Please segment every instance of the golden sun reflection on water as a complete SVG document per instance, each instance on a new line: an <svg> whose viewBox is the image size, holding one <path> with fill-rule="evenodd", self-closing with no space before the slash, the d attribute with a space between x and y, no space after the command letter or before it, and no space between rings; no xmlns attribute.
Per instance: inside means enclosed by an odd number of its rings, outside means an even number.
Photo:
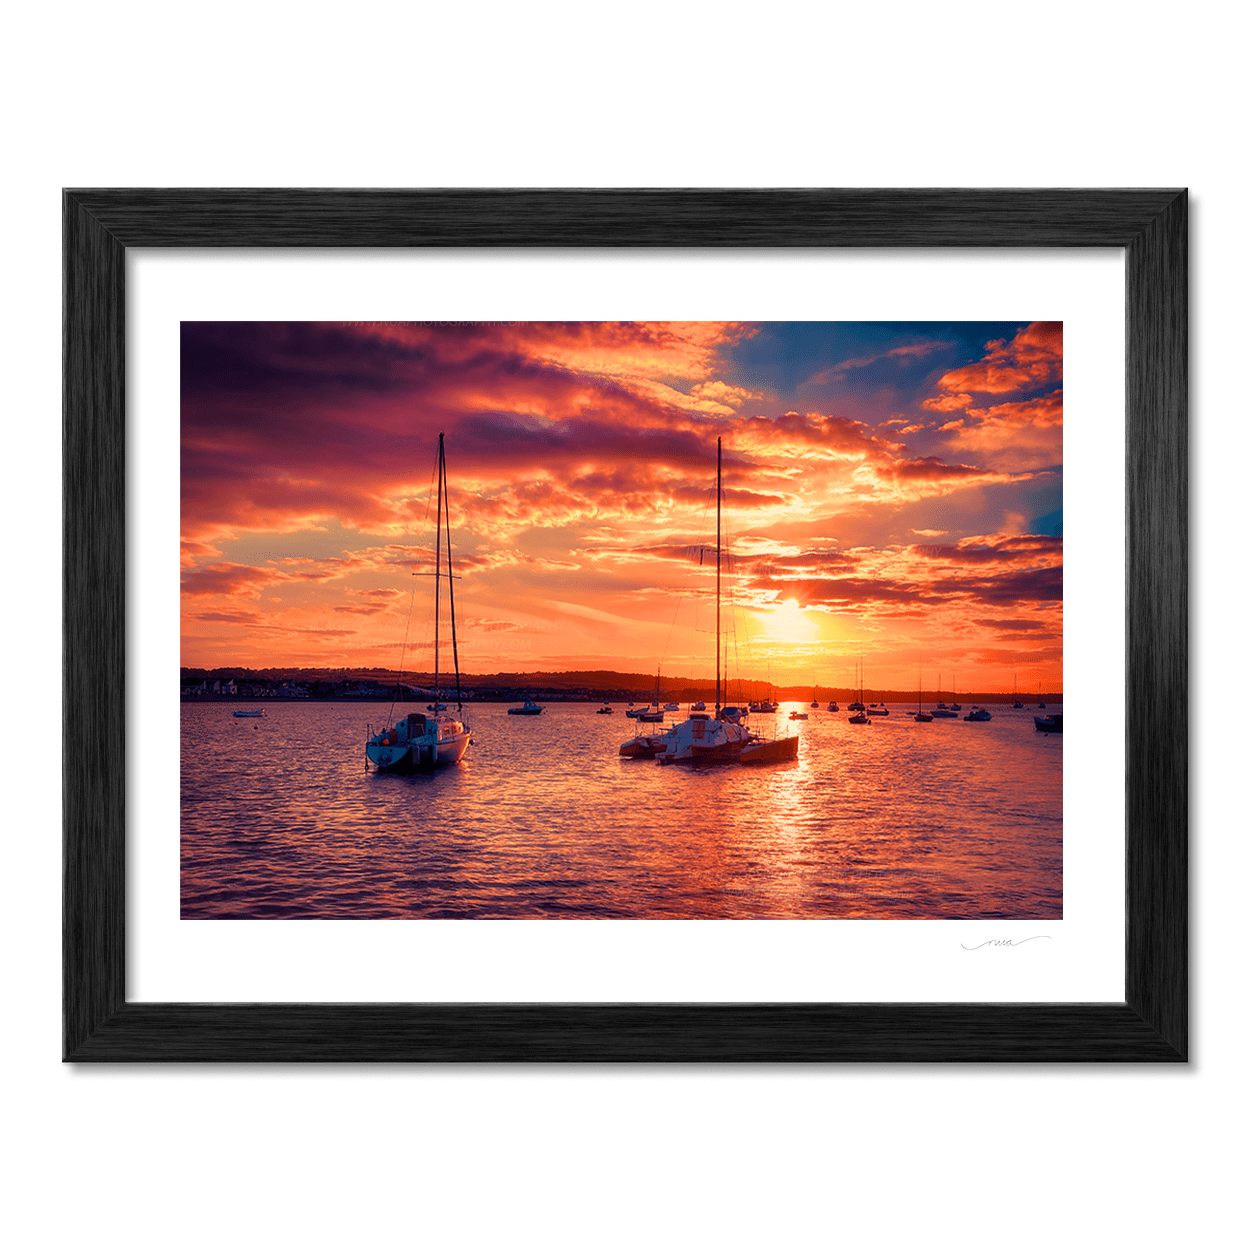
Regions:
<svg viewBox="0 0 1250 1250"><path fill-rule="evenodd" d="M1062 738L1034 733L1031 712L995 707L993 722L915 724L903 707L865 727L848 725L846 714L812 709L809 721L791 722L783 704L775 728L802 735L798 760L782 765L691 770L621 759L616 747L633 729L622 715L598 717L592 704L551 704L540 718L508 718L502 705L466 706L475 741L462 765L415 777L382 776L364 768L365 723L381 724L386 705L273 704L262 721L234 720L226 703L182 706L182 913L184 917L616 917L620 918L947 917L1058 918L1062 913ZM773 718L753 717L754 727L771 731Z"/></svg>

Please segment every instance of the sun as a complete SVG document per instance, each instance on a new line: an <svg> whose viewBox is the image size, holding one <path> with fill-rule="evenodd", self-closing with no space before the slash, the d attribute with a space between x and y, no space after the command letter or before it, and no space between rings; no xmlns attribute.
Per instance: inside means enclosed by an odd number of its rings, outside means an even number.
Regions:
<svg viewBox="0 0 1250 1250"><path fill-rule="evenodd" d="M764 632L767 637L780 643L801 644L814 640L819 634L819 627L798 604L795 599L788 599L774 606L764 623Z"/></svg>

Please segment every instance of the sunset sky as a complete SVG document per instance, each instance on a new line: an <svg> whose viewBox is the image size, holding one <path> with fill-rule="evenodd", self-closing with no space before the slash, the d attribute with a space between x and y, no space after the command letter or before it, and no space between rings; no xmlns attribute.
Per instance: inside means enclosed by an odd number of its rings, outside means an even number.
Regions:
<svg viewBox="0 0 1250 1250"><path fill-rule="evenodd" d="M404 668L432 668L432 577L433 558L434 476L439 431L446 432L460 666L467 673L601 669L705 677L713 672L716 438L724 438L725 629L731 676L771 682L849 686L862 653L870 688L913 689L921 662L927 687L972 689L1062 690L1062 325L1019 323L184 323L182 327L182 665L399 668L411 600L415 598Z"/></svg>

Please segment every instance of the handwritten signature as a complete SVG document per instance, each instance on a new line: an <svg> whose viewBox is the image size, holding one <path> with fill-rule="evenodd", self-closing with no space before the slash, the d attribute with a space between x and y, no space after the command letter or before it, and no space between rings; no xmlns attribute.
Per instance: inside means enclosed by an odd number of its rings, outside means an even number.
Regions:
<svg viewBox="0 0 1250 1250"><path fill-rule="evenodd" d="M961 947L966 950L975 950L985 946L1006 947L1021 946L1027 942L1044 938L1049 940L1050 935L1035 935L1035 936L1019 940L1005 939L990 939L970 948L961 942Z"/></svg>

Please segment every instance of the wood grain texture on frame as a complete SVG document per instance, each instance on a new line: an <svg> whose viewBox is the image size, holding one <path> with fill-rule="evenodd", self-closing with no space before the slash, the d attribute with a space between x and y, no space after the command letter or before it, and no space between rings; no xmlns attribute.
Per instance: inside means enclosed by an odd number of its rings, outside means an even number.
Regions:
<svg viewBox="0 0 1250 1250"><path fill-rule="evenodd" d="M1184 1061L1187 1055L1187 198L1178 190L536 190L106 189L65 192L63 199L65 740L77 744L63 771L63 1057L70 1061L893 1062ZM1104 1004L315 1004L127 1004L125 997L125 256L127 247L362 247L1124 247L1126 251L1126 707L1126 956L1124 1001Z"/></svg>

